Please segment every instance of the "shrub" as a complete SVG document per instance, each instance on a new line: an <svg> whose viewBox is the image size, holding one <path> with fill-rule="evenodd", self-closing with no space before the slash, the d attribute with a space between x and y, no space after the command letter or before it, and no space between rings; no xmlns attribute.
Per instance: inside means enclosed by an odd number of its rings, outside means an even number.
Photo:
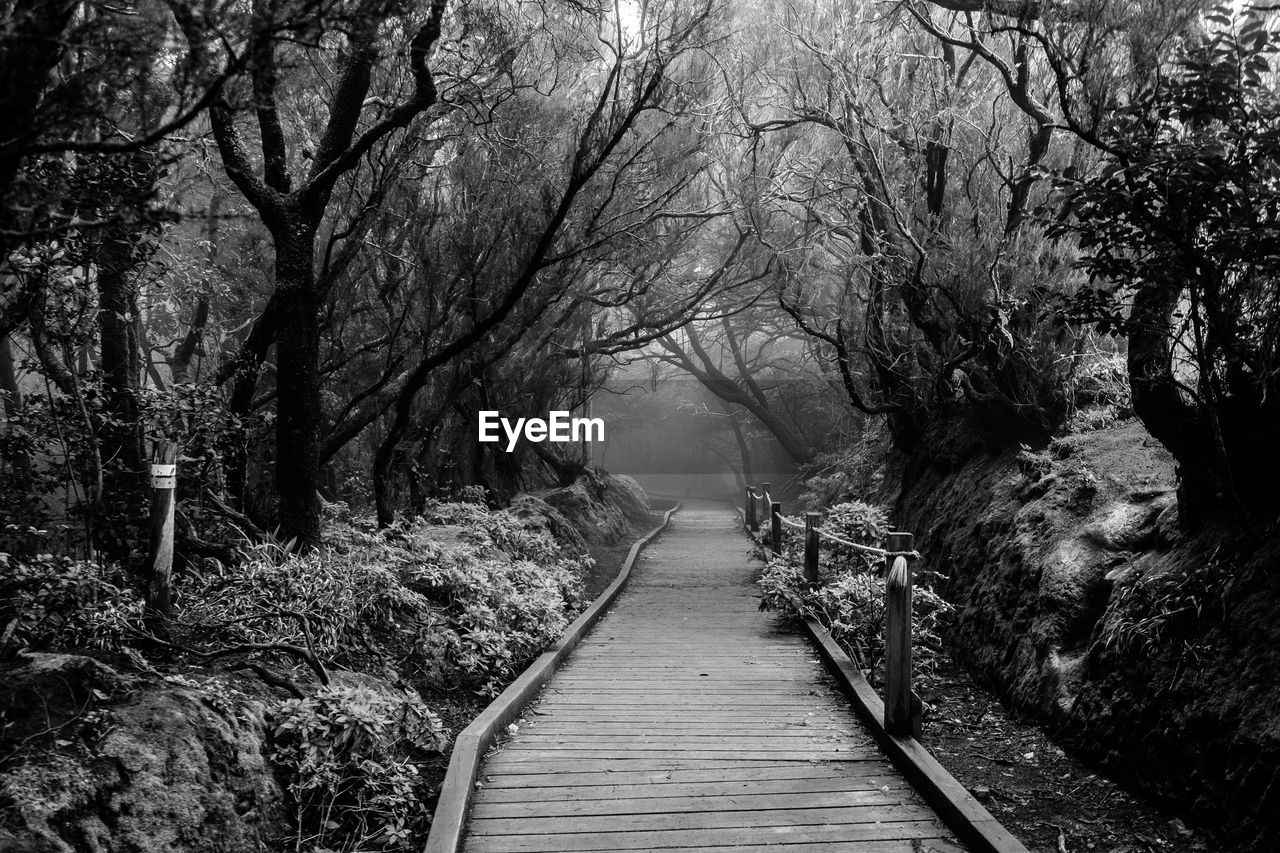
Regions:
<svg viewBox="0 0 1280 853"><path fill-rule="evenodd" d="M8 592L0 604L0 626L14 626L9 643L36 649L55 647L118 650L132 632L141 628L144 605L140 595L130 588L120 567L41 553L28 560L0 552L0 585Z"/></svg>
<svg viewBox="0 0 1280 853"><path fill-rule="evenodd" d="M356 654L379 650L382 638L394 635L394 641L411 650L411 659L434 677L450 685L462 685L493 696L549 643L561 634L582 603L580 579L588 558L571 557L548 535L527 529L511 513L490 510L479 504L435 504L429 517L403 522L384 533L371 533L357 526L344 527L344 540L314 554L297 556L268 545L255 549L241 565L205 574L183 598L183 620L221 643L283 643L305 646L304 615L317 655L346 663ZM443 535L439 524L451 525Z"/></svg>
<svg viewBox="0 0 1280 853"><path fill-rule="evenodd" d="M1169 642L1193 626L1202 626L1210 613L1216 618L1226 618L1225 594L1231 583L1230 561L1222 559L1215 553L1213 557L1189 571L1173 571L1157 574L1142 574L1117 587L1110 601L1096 642L1098 650L1126 657L1150 657L1174 644Z"/></svg>
<svg viewBox="0 0 1280 853"><path fill-rule="evenodd" d="M428 506L422 520L412 520L400 528L409 540L430 530L421 521L437 525L454 525L462 527L461 538L488 553L500 551L516 559L529 560L542 563L549 563L578 556L569 554L566 548L544 532L529 527L521 519L509 512L489 510L483 503L473 502L432 502Z"/></svg>
<svg viewBox="0 0 1280 853"><path fill-rule="evenodd" d="M864 545L881 546L890 530L888 515L882 508L856 500L833 505L821 521L824 530L844 540ZM878 556L826 540L824 544L824 555L829 554L828 564L843 570L873 569L878 567L882 561Z"/></svg>
<svg viewBox="0 0 1280 853"><path fill-rule="evenodd" d="M565 560L543 565L529 560L500 559L451 548L435 559L415 565L406 577L406 583L439 605L446 624L421 638L420 651L446 680L457 680L485 695L494 695L532 659L565 630L572 615L581 607L581 586L576 564Z"/></svg>
<svg viewBox="0 0 1280 853"><path fill-rule="evenodd" d="M426 786L417 770L420 760L443 751L448 741L442 722L415 694L393 695L359 687L335 686L320 690L307 698L285 702L276 713L270 756L288 778L288 790L294 801L296 826L293 848L308 851L411 850L429 816Z"/></svg>
<svg viewBox="0 0 1280 853"><path fill-rule="evenodd" d="M372 630L406 621L410 627L432 607L428 601L403 586L394 555L366 550L357 555L330 549L306 555L286 555L265 547L256 549L244 562L231 568L221 567L198 578L181 592L182 622L201 633L208 641L230 643L286 643L301 646L307 642L302 622L290 613L305 617L318 655L342 661L354 650L372 645Z"/></svg>
<svg viewBox="0 0 1280 853"><path fill-rule="evenodd" d="M882 557L825 541L822 546L823 582L812 588L803 578L800 537L789 537L782 554L769 560L758 581L762 609L774 609L795 615L817 618L845 648L853 653L870 676L874 676L884 659L885 583ZM929 675L942 648L941 624L951 607L917 576L913 598L913 642L914 662L918 673ZM888 517L882 508L854 500L832 507L823 521L823 529L849 541L879 547L889 531Z"/></svg>
<svg viewBox="0 0 1280 853"><path fill-rule="evenodd" d="M762 596L762 608L779 610L795 615L816 618L830 631L834 639L853 654L870 677L876 677L884 661L885 580L882 574L865 571L843 572L825 583L811 589L804 581L801 567L785 559L777 559L769 562L758 582ZM941 625L951 606L928 587L917 585L913 591L913 663L918 674L927 676L932 673L938 655L942 653Z"/></svg>

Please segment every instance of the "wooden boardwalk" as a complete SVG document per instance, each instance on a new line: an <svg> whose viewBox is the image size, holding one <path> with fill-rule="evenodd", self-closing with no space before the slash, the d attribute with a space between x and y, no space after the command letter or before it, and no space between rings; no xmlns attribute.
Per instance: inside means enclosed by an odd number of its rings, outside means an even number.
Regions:
<svg viewBox="0 0 1280 853"><path fill-rule="evenodd" d="M866 735L806 641L757 610L750 546L731 511L721 505L694 505L678 512L662 539L647 551L611 611L580 644L519 722L515 734L485 760L462 848L470 853L519 853L523 851L632 851L688 849L719 853L773 850L866 853L953 853L964 849Z"/></svg>

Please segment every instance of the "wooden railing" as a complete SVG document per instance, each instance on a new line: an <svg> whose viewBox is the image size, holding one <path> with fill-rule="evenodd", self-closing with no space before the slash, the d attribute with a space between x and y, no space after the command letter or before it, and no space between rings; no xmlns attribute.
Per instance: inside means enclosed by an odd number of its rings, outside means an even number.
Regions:
<svg viewBox="0 0 1280 853"><path fill-rule="evenodd" d="M888 534L883 548L856 543L822 530L818 512L806 512L801 525L782 516L782 504L771 496L769 483L763 483L758 490L748 486L745 490L745 522L752 534L760 531L762 511L767 514L769 526L769 548L775 556L782 552L784 526L803 533L803 569L806 582L816 586L820 581L820 553L823 540L884 558L886 590L884 725L890 734L916 737L920 735L921 703L912 688L912 630L913 562L919 559L912 533L894 532Z"/></svg>

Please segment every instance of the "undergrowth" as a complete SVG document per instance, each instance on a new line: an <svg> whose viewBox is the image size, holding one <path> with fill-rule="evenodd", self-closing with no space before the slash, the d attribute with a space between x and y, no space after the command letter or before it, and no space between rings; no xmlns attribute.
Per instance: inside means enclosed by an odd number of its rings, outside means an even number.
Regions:
<svg viewBox="0 0 1280 853"><path fill-rule="evenodd" d="M872 680L879 679L884 660L885 582L883 559L863 551L822 541L819 584L810 586L803 577L803 541L798 531L790 530L784 535L782 554L769 559L757 583L761 593L761 607L800 616L817 618L831 633L832 637L851 653ZM920 572L915 576L913 602L913 664L917 675L930 676L942 651L941 622L952 608L932 590L932 576ZM847 541L882 548L885 534L889 531L887 514L879 507L856 501L833 506L822 521L822 528Z"/></svg>
<svg viewBox="0 0 1280 853"><path fill-rule="evenodd" d="M1229 562L1215 555L1191 571L1179 571L1139 576L1115 589L1096 643L1101 651L1125 657L1133 656L1150 657L1169 647L1176 636L1199 624L1211 614L1218 618L1226 617L1224 600L1232 581ZM1195 650L1192 645L1184 641L1181 646L1182 653Z"/></svg>
<svg viewBox="0 0 1280 853"><path fill-rule="evenodd" d="M448 740L442 721L414 694L392 695L365 688L340 686L324 688L305 698L286 702L275 711L270 758L288 777L288 791L293 802L295 830L290 846L299 851L401 850L410 848L430 820L429 791L418 770L419 761L445 750Z"/></svg>
<svg viewBox="0 0 1280 853"><path fill-rule="evenodd" d="M324 549L298 556L277 542L244 548L235 563L210 562L177 578L174 614L163 637L151 634L134 579L119 567L46 555L24 558L0 553L0 620L4 656L21 651L118 651L150 672L171 660L245 662L264 678L301 696L274 706L270 756L293 799L295 833L288 846L297 851L418 850L429 818L430 794L418 771L423 760L444 750L448 736L440 719L416 694L398 694L383 680L352 686L339 670L387 673L396 682L403 673L420 687L495 695L564 630L582 607L582 579L591 561L511 513L474 501L430 503L426 515L380 532L371 522L350 519L342 506L332 507Z"/></svg>

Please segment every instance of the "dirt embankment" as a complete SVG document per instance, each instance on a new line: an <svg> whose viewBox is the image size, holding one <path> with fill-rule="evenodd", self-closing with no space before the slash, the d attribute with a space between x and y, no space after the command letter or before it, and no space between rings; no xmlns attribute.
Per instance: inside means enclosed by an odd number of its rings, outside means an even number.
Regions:
<svg viewBox="0 0 1280 853"><path fill-rule="evenodd" d="M954 654L978 676L999 689L1014 705L1045 720L1057 740L1188 814L1219 837L1224 849L1256 852L1280 850L1280 553L1274 521L1252 538L1233 518L1220 518L1192 538L1178 529L1172 460L1137 423L1057 439L1044 451L989 452L966 428L942 430L922 443L928 450L908 462L894 518L914 533L928 563L949 577L944 593L958 607L950 639Z"/></svg>

